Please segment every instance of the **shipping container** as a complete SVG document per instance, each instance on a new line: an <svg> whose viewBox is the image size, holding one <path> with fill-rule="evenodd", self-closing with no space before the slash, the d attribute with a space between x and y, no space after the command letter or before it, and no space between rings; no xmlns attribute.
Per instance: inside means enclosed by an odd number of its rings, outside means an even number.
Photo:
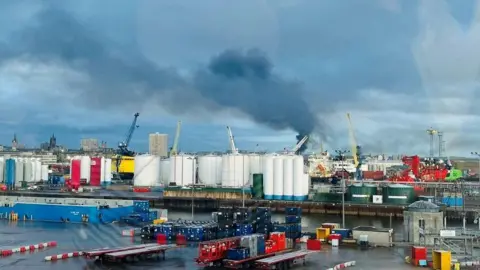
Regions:
<svg viewBox="0 0 480 270"><path fill-rule="evenodd" d="M102 164L101 157L93 157L91 158L90 167L90 186L100 186L101 184L101 172L102 174L101 168Z"/></svg>

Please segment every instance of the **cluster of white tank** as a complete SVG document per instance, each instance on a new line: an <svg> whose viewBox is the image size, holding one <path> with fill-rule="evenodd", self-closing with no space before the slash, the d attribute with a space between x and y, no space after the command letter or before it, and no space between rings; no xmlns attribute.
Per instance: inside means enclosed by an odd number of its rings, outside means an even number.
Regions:
<svg viewBox="0 0 480 270"><path fill-rule="evenodd" d="M16 185L21 185L22 182L26 182L30 183L42 181L47 181L49 176L49 171L48 166L41 163L40 159L36 158L28 158L12 157L15 161L15 181ZM5 164L5 158L0 156L0 182L4 182Z"/></svg>
<svg viewBox="0 0 480 270"><path fill-rule="evenodd" d="M192 184L200 184L211 186L234 187L234 188L251 186L253 181L253 174L263 174L263 186L266 199L285 200L304 200L308 197L309 185L309 177L304 168L303 157L292 155L229 154L221 156L215 155L194 156L186 155L179 155L164 159L151 155L139 155L135 157L134 185L148 187L173 184L180 186L187 186Z"/></svg>
<svg viewBox="0 0 480 270"><path fill-rule="evenodd" d="M290 155L270 155L264 157L263 180L264 195L265 199L280 200L289 200L302 201L307 199L309 191L310 182L308 173L306 173L302 156Z"/></svg>
<svg viewBox="0 0 480 270"><path fill-rule="evenodd" d="M156 186L167 185L170 181L171 162L170 159L163 159L158 156L150 155L139 155L135 156L134 179L133 178L134 186L140 187L152 187Z"/></svg>

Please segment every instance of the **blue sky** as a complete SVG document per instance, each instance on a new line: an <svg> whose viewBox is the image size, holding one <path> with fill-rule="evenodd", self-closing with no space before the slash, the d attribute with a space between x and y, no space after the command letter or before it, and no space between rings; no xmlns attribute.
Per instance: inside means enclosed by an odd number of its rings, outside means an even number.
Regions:
<svg viewBox="0 0 480 270"><path fill-rule="evenodd" d="M444 132L447 154L467 156L470 151L480 151L477 134L480 124L477 95L480 64L478 51L480 40L480 7L473 1L411 1L389 0L325 1L320 0L232 1L213 0L199 1L124 1L120 0L46 1L4 0L0 5L0 142L9 143L15 131L26 145L37 145L55 131L59 142L70 147L78 147L80 138L95 137L114 145L121 140L136 111L140 112L139 128L133 138L132 148L146 152L148 133L155 132L174 134L176 121L183 120L180 147L186 151L224 150L229 146L225 126L231 125L239 148L253 150L258 143L260 149L273 151L294 145L297 132L309 131L329 149L350 147L345 112L351 112L358 139L365 152L419 154L428 154L429 140L425 130L431 126ZM318 150L318 144L312 143L310 150Z"/></svg>

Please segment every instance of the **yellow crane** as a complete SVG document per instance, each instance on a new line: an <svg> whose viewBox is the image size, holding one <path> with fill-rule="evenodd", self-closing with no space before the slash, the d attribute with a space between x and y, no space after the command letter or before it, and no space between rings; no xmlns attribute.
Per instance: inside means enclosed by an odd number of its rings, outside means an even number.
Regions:
<svg viewBox="0 0 480 270"><path fill-rule="evenodd" d="M169 154L169 156L176 156L178 153L178 146L181 129L181 121L178 121L177 123L176 132L173 144Z"/></svg>
<svg viewBox="0 0 480 270"><path fill-rule="evenodd" d="M360 146L358 146L356 137L355 135L350 113L346 114L349 130L349 132L352 150L352 154L354 161L354 165L356 169L355 175L355 179L360 180L363 178L362 175L361 167Z"/></svg>
<svg viewBox="0 0 480 270"><path fill-rule="evenodd" d="M351 144L352 151L352 155L354 160L354 164L356 168L357 167L359 163L357 156L357 141L354 132L353 124L352 123L350 113L347 113L346 115L348 124L350 140Z"/></svg>

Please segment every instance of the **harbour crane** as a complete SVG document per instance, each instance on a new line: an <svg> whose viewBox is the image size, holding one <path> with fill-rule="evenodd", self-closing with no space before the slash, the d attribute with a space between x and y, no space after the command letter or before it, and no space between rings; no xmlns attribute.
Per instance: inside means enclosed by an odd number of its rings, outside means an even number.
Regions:
<svg viewBox="0 0 480 270"><path fill-rule="evenodd" d="M116 170L117 174L120 174L120 165L124 156L131 157L135 156L135 152L132 151L128 149L131 140L134 133L135 129L139 127L137 124L137 120L139 116L138 112L134 114L134 118L125 136L125 140L120 142L119 142L117 151L116 162ZM127 172L130 173L134 173L132 172Z"/></svg>
<svg viewBox="0 0 480 270"><path fill-rule="evenodd" d="M306 143L309 137L308 136L304 136L292 149L291 152L296 153L294 154L299 154L298 152L303 145L304 144Z"/></svg>
<svg viewBox="0 0 480 270"><path fill-rule="evenodd" d="M233 155L234 154L238 154L238 147L237 149L235 143L234 139L234 136L233 136L231 128L229 126L225 127L227 128L227 132L229 137L229 141L230 149Z"/></svg>
<svg viewBox="0 0 480 270"><path fill-rule="evenodd" d="M181 121L178 121L177 124L175 136L173 144L169 154L170 158L172 156L176 156L178 153L178 146L181 129Z"/></svg>
<svg viewBox="0 0 480 270"><path fill-rule="evenodd" d="M352 154L354 161L354 165L356 169L354 178L358 180L362 180L363 176L362 177L361 164L361 148L357 143L356 137L355 135L350 113L347 113L346 116L348 124L350 138L352 150Z"/></svg>
<svg viewBox="0 0 480 270"><path fill-rule="evenodd" d="M438 134L438 130L434 129L432 127L426 130L426 131L430 138L430 158L433 159L434 153L434 136Z"/></svg>

